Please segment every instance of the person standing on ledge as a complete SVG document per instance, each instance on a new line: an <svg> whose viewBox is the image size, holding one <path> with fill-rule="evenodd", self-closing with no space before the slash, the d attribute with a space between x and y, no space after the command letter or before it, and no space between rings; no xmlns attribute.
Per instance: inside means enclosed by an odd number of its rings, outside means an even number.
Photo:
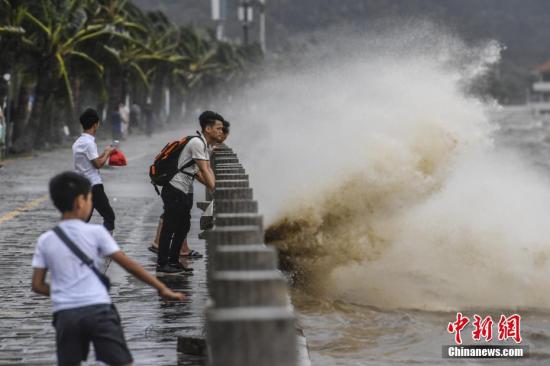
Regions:
<svg viewBox="0 0 550 366"><path fill-rule="evenodd" d="M84 111L80 117L80 122L84 130L81 136L75 142L72 147L74 167L76 172L84 176L91 182L92 188L92 209L86 222L89 222L93 213L93 209L97 210L104 220L103 225L112 235L115 227L115 215L105 191L100 174L99 169L103 167L108 160L111 153L116 149L112 146L106 147L102 154L99 156L95 138L96 134L100 124L99 116L94 109L89 108Z"/></svg>

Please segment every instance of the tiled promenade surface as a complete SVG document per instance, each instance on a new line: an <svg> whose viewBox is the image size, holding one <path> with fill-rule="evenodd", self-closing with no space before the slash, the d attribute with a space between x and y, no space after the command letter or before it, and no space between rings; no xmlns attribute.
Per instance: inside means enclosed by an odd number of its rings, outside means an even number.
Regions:
<svg viewBox="0 0 550 366"><path fill-rule="evenodd" d="M54 330L51 324L51 304L49 299L32 293L30 289L32 255L37 237L43 232L55 225L59 216L46 196L48 179L58 172L71 169L72 163L70 149L61 149L52 152L40 153L31 158L13 160L0 169L0 289L2 296L0 303L0 365L52 365L56 364L54 337ZM197 335L203 332L203 311L206 304L207 294L205 272L205 258L187 262L195 270L192 276L161 277L171 288L185 292L189 296L185 303L167 304L158 297L155 290L145 285L126 273L117 264L110 264L108 273L113 283L111 294L121 316L127 340L135 360L135 365L202 365L200 358L176 353L177 335ZM154 273L155 256L146 249L153 240L162 206L161 201L148 181L147 170L151 160L167 141L176 138L177 134L164 132L149 139L143 136L132 137L121 146L129 161L127 167L106 169L102 173L106 190L117 217L115 235L116 240L126 253ZM195 208L189 237L192 248L204 253L204 242L197 239L200 213ZM91 352L87 365L96 365L95 356ZM196 189L196 198L202 199L203 189ZM97 144L101 151L108 142L101 141ZM96 212L92 221L97 223L102 222Z"/></svg>

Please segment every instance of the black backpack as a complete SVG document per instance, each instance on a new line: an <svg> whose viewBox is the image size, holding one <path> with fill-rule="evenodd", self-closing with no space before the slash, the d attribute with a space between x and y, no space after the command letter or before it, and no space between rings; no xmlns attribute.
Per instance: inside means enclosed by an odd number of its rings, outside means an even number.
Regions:
<svg viewBox="0 0 550 366"><path fill-rule="evenodd" d="M193 138L201 136L196 135L188 136L180 140L168 143L155 158L153 163L149 169L149 176L154 187L157 193L160 195L158 188L158 186L166 186L174 176L179 172L192 176L193 175L183 171L185 169L195 164L195 160L192 160L180 168L178 170L178 163L180 154L189 141Z"/></svg>

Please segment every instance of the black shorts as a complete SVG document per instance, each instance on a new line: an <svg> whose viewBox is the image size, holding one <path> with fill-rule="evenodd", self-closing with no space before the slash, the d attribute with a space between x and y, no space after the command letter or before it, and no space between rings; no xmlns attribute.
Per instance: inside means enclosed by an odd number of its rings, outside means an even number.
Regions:
<svg viewBox="0 0 550 366"><path fill-rule="evenodd" d="M126 344L118 313L113 305L107 304L94 305L58 311L54 315L53 323L56 330L56 340L58 365L74 365L86 360L89 352L90 341L94 344L96 359L110 365L126 365L132 363L133 359Z"/></svg>

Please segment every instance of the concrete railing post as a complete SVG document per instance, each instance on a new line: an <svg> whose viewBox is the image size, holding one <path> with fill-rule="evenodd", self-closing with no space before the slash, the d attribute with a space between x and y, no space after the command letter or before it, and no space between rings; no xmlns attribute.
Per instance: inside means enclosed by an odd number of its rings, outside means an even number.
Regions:
<svg viewBox="0 0 550 366"><path fill-rule="evenodd" d="M210 366L296 366L298 362L298 348L296 326L296 321L291 307L285 278L278 269L276 248L264 245L263 221L262 216L258 214L258 202L253 199L253 190L249 184L249 178L234 152L225 145L215 150L211 163L216 179L216 189L213 197L207 194L207 201L214 200L213 228L207 232L207 279L212 305L206 312L208 353Z"/></svg>

